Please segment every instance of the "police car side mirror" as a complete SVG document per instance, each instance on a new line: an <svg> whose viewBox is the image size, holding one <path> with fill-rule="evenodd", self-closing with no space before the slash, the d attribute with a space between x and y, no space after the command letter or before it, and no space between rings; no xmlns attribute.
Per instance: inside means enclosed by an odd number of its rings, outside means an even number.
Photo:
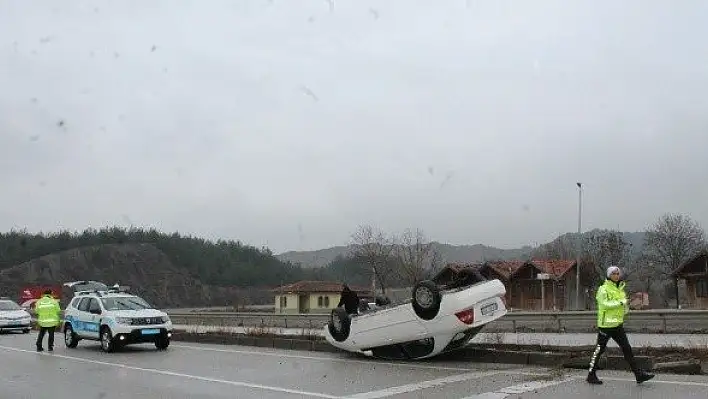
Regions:
<svg viewBox="0 0 708 399"><path fill-rule="evenodd" d="M95 314L100 315L101 313L101 309L92 309L88 311L92 314Z"/></svg>

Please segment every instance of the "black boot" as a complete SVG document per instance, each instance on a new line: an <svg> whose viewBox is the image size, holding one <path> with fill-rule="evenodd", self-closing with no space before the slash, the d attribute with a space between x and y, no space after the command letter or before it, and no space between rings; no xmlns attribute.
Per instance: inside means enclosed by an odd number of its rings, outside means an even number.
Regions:
<svg viewBox="0 0 708 399"><path fill-rule="evenodd" d="M653 374L648 373L642 370L639 371L635 373L637 383L640 384L646 381L650 380L656 376Z"/></svg>
<svg viewBox="0 0 708 399"><path fill-rule="evenodd" d="M597 376L595 371L590 371L588 374L586 381L591 384L600 385L604 383L597 377Z"/></svg>

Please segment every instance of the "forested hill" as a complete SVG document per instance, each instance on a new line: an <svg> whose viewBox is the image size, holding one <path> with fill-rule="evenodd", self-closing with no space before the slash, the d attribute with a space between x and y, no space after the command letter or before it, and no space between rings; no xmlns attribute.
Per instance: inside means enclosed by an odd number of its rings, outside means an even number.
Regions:
<svg viewBox="0 0 708 399"><path fill-rule="evenodd" d="M234 241L221 240L212 242L205 239L182 235L178 233L166 234L153 229L148 230L138 229L105 228L100 230L89 229L79 233L61 232L46 234L31 234L20 232L0 233L0 271L40 257L75 248L95 246L105 244L136 244L147 243L152 244L164 253L176 267L183 269L195 278L207 284L221 286L258 287L273 286L305 279L318 279L323 271L313 270L305 270L288 262L284 262L278 259L267 249L261 249Z"/></svg>

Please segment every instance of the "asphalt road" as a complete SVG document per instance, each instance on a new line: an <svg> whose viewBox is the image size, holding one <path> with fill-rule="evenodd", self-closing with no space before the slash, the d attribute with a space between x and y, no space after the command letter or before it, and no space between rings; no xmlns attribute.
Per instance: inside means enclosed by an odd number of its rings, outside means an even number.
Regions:
<svg viewBox="0 0 708 399"><path fill-rule="evenodd" d="M36 333L28 335L14 334L0 334L0 396L9 398L96 399L133 398L346 398L373 399L377 398L484 399L570 397L577 399L594 398L637 398L648 399L672 397L705 399L708 395L708 376L659 376L654 380L641 385L636 384L629 373L604 371L599 374L606 381L604 386L591 386L583 382L583 371L562 371L537 368L520 368L516 365L486 365L441 360L415 363L394 363L352 357L342 354L291 351L246 347L173 343L167 351L158 351L151 345L137 345L112 354L103 354L96 343L82 341L76 349L65 349L61 335L57 335L57 343L54 353L37 353L33 350Z"/></svg>

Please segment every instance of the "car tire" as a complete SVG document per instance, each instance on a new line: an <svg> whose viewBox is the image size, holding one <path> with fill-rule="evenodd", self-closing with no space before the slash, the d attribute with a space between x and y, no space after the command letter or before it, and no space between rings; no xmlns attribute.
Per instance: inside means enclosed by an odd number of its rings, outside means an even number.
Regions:
<svg viewBox="0 0 708 399"><path fill-rule="evenodd" d="M334 340L338 342L342 342L348 338L350 331L351 324L351 320L345 309L341 308L336 308L332 310L330 316L330 320L328 324L329 332Z"/></svg>
<svg viewBox="0 0 708 399"><path fill-rule="evenodd" d="M162 338L158 338L155 342L155 345L158 350L165 350L169 347L170 343L170 339L166 337L160 337Z"/></svg>
<svg viewBox="0 0 708 399"><path fill-rule="evenodd" d="M21 331L23 332L21 333L25 334L29 334L31 330L29 329L25 329Z"/></svg>
<svg viewBox="0 0 708 399"><path fill-rule="evenodd" d="M440 290L436 284L428 279L417 283L412 290L412 306L415 313L418 317L424 320L431 320L436 317L439 311L442 297Z"/></svg>
<svg viewBox="0 0 708 399"><path fill-rule="evenodd" d="M76 348L78 344L79 340L78 336L74 332L72 327L71 324L67 324L64 329L64 341L67 348Z"/></svg>
<svg viewBox="0 0 708 399"><path fill-rule="evenodd" d="M115 342L113 339L112 333L109 327L103 326L100 330L100 343L102 352L110 353L114 351L116 347Z"/></svg>

